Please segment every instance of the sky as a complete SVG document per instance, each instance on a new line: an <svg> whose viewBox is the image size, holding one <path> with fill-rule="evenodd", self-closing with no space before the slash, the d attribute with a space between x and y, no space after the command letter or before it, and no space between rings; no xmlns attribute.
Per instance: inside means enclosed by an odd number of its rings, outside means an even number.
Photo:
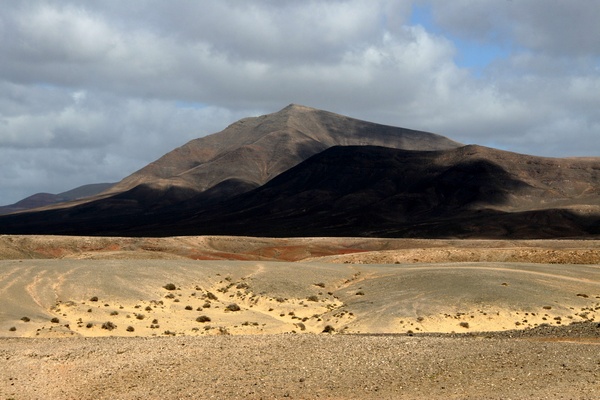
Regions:
<svg viewBox="0 0 600 400"><path fill-rule="evenodd" d="M374 122L437 133L466 144L478 144L516 152L549 157L600 156L600 0L332 0L328 1L244 0L104 0L98 1L0 0L0 205L9 204L38 192L59 193L87 183L116 182L187 141L220 131L241 118L276 112L292 102Z"/></svg>

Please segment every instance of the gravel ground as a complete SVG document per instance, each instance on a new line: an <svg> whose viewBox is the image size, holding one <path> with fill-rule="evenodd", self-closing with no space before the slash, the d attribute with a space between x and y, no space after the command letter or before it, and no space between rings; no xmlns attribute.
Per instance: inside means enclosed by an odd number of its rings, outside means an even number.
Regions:
<svg viewBox="0 0 600 400"><path fill-rule="evenodd" d="M0 339L0 399L175 399L184 398L317 399L600 399L600 327L594 322L563 327L544 327L520 333L517 338L509 332L477 335L404 336L398 335L294 335L128 338Z"/></svg>

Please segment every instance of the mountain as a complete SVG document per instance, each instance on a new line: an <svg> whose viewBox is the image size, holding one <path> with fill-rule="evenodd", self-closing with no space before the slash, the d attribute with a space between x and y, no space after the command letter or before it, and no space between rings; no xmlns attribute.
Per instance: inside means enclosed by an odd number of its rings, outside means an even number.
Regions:
<svg viewBox="0 0 600 400"><path fill-rule="evenodd" d="M124 179L111 189L112 193L124 192L145 183L154 190L171 190L170 194L177 200L211 189L216 193L230 195L241 193L262 185L279 174L327 148L338 145L373 145L410 150L437 150L455 148L461 144L439 135L367 122L304 106L291 104L278 112L253 118L246 118L232 124L221 132L193 140L167 154Z"/></svg>
<svg viewBox="0 0 600 400"><path fill-rule="evenodd" d="M58 194L44 193L38 193L21 200L13 204L4 206L0 206L0 215L48 206L55 204L79 199L96 195L112 187L116 183L98 183L85 185Z"/></svg>
<svg viewBox="0 0 600 400"><path fill-rule="evenodd" d="M246 118L232 124L222 131L208 136L193 140L165 155L124 179L99 195L81 199L79 204L102 199L106 207L119 208L122 214L136 213L142 208L159 208L195 197L207 203L214 203L258 187L279 174L329 147L339 145L375 145L413 150L434 150L456 148L462 144L436 134L368 122L317 109L291 104L277 112L257 117ZM73 207L73 203L58 203L49 208Z"/></svg>
<svg viewBox="0 0 600 400"><path fill-rule="evenodd" d="M188 143L138 171L96 197L47 209L0 217L0 233L30 233L86 235L161 236L213 234L264 236L370 236L393 237L529 238L588 237L600 234L600 158L566 159L536 157L477 146L464 146L438 135L375 124L297 105L290 105L279 112L234 123L221 132Z"/></svg>

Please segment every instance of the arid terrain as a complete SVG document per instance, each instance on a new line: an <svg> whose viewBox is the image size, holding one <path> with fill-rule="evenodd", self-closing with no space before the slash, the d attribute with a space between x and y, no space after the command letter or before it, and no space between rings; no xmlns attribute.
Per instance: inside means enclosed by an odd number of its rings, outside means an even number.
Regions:
<svg viewBox="0 0 600 400"><path fill-rule="evenodd" d="M0 235L0 399L67 398L334 398L462 398L528 399L533 398L595 399L600 393L600 240L424 240L349 238L302 238L200 237L138 238Z"/></svg>

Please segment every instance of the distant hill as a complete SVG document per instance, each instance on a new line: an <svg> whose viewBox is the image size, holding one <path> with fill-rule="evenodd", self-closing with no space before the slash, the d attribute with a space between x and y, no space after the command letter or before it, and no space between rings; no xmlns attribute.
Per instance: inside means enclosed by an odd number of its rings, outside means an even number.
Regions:
<svg viewBox="0 0 600 400"><path fill-rule="evenodd" d="M98 197L45 210L0 217L0 233L42 233L81 235L162 236L213 234L261 236L369 236L392 237L529 238L591 237L600 234L600 158L566 159L536 157L472 145L464 146L438 135L375 124L301 106L291 105L276 113L240 121L216 134L190 142L128 177Z"/></svg>
<svg viewBox="0 0 600 400"><path fill-rule="evenodd" d="M96 184L92 184L84 185L68 191L57 194L45 193L38 193L21 200L13 204L4 206L0 206L0 215L32 209L51 205L59 203L83 198L96 195L108 189L116 183L98 183Z"/></svg>

